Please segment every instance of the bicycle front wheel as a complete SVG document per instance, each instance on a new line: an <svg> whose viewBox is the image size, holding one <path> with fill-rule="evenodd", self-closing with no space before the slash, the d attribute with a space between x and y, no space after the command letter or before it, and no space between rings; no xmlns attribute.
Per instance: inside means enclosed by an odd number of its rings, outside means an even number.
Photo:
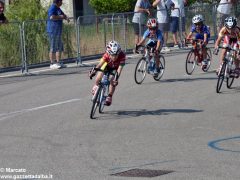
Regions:
<svg viewBox="0 0 240 180"><path fill-rule="evenodd" d="M99 104L100 97L100 93L102 90L102 88L101 85L95 93L95 96L92 100L93 104L92 105L90 116L91 119L94 119L94 116L97 108Z"/></svg>
<svg viewBox="0 0 240 180"><path fill-rule="evenodd" d="M226 63L223 63L223 64L220 71L218 75L218 78L216 90L217 93L221 93L220 92L222 85L222 84L224 80L226 67Z"/></svg>
<svg viewBox="0 0 240 180"><path fill-rule="evenodd" d="M188 54L186 60L185 66L186 72L188 75L191 75L193 72L195 68L196 64L194 51L192 49Z"/></svg>
<svg viewBox="0 0 240 180"><path fill-rule="evenodd" d="M106 97L108 93L109 86L105 86L107 87L102 88L100 93L99 104L99 113L103 113L103 110L105 106L105 103Z"/></svg>
<svg viewBox="0 0 240 180"><path fill-rule="evenodd" d="M159 65L160 71L157 76L154 76L154 79L157 81L159 81L162 77L164 73L165 69L165 60L164 56L160 55L159 60L160 58L160 62Z"/></svg>
<svg viewBox="0 0 240 180"><path fill-rule="evenodd" d="M142 57L138 62L135 69L135 73L134 78L135 76L135 81L137 84L141 84L145 78L146 76L147 63L146 58Z"/></svg>
<svg viewBox="0 0 240 180"><path fill-rule="evenodd" d="M208 47L207 52L207 64L206 68L201 69L205 72L207 72L209 69L211 65L212 58L212 54L210 49Z"/></svg>
<svg viewBox="0 0 240 180"><path fill-rule="evenodd" d="M227 67L227 71L228 75L226 79L227 88L229 88L230 89L234 81L235 77L234 72L233 73L234 69L233 71L234 67L233 69L234 63L232 60L230 64L228 63Z"/></svg>

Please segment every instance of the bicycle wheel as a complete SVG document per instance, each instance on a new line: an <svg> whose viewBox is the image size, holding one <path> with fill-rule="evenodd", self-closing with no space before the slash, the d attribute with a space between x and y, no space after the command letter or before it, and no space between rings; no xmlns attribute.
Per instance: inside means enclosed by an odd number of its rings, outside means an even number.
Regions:
<svg viewBox="0 0 240 180"><path fill-rule="evenodd" d="M135 73L134 78L135 76L135 81L137 84L141 84L145 78L146 76L147 63L146 58L142 57L138 62L135 69Z"/></svg>
<svg viewBox="0 0 240 180"><path fill-rule="evenodd" d="M230 89L234 81L235 77L234 72L233 73L234 69L233 71L234 67L233 69L234 63L232 60L230 64L228 63L227 69L226 73L227 71L228 75L226 79L226 84L228 89L229 88Z"/></svg>
<svg viewBox="0 0 240 180"><path fill-rule="evenodd" d="M159 56L160 62L159 66L160 70L160 71L157 76L153 76L154 80L159 81L163 75L165 70L165 59L163 55L161 55Z"/></svg>
<svg viewBox="0 0 240 180"><path fill-rule="evenodd" d="M185 66L186 72L188 75L191 75L194 70L196 65L196 61L195 58L196 58L194 54L194 52L192 49L188 54L186 60L186 62Z"/></svg>
<svg viewBox="0 0 240 180"><path fill-rule="evenodd" d="M100 96L100 92L102 91L102 87L100 86L96 92L95 97L92 101L93 102L91 110L90 117L92 119L94 119L94 116L97 108L99 104Z"/></svg>
<svg viewBox="0 0 240 180"><path fill-rule="evenodd" d="M220 92L222 85L222 84L224 80L226 67L226 63L223 63L223 64L220 71L218 75L218 78L216 90L217 93L221 93Z"/></svg>
<svg viewBox="0 0 240 180"><path fill-rule="evenodd" d="M108 90L109 86L105 86L107 87L102 88L100 93L99 104L99 113L103 113L103 110L105 106L105 102L108 92Z"/></svg>
<svg viewBox="0 0 240 180"><path fill-rule="evenodd" d="M207 66L201 70L205 71L203 72L207 72L209 69L211 65L212 57L212 53L210 49L208 47L207 52Z"/></svg>

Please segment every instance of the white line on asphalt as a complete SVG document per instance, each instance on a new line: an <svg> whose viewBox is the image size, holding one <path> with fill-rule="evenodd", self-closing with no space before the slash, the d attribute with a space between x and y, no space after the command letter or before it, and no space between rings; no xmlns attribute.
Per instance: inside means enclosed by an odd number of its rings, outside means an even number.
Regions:
<svg viewBox="0 0 240 180"><path fill-rule="evenodd" d="M55 103L41 106L36 107L27 109L24 109L17 111L6 113L4 113L0 114L0 121L10 117L16 116L15 115L29 112L38 110L51 107L65 104L74 102L82 100L78 98L76 99L72 99L68 100Z"/></svg>

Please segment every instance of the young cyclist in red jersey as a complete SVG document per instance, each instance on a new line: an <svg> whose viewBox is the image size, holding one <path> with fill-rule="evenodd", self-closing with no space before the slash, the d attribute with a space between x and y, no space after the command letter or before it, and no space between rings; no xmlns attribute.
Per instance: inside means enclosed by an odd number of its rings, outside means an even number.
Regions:
<svg viewBox="0 0 240 180"><path fill-rule="evenodd" d="M122 51L120 46L118 42L114 41L110 41L106 47L106 51L105 53L100 60L99 64L95 67L98 68L99 68L103 70L112 71L113 73L117 71L118 75L118 79L120 77L122 70L125 64L126 56L124 52ZM109 94L107 98L106 97L105 105L110 106L112 102L112 97L114 93L115 89L118 84L118 80L113 80L113 77L110 81L109 92ZM98 88L98 85L102 78L103 74L103 72L99 71L97 74L95 82L95 84L92 89L92 93L94 94ZM96 75L96 71L93 70L92 72L91 70L89 76L92 77Z"/></svg>
<svg viewBox="0 0 240 180"><path fill-rule="evenodd" d="M222 38L224 38L223 47L227 47L230 46L235 49L239 49L240 35L240 30L238 26L237 25L237 21L235 17L227 17L225 20L224 27L220 30L217 41L216 40L214 54L218 54L219 47L220 41L221 43ZM235 60L235 67L236 65L235 72L235 76L238 77L239 77L240 70L239 65L239 55L236 54L237 58ZM220 66L217 71L217 74L221 68L223 61L224 58L226 54L227 49L222 49L222 51L220 59Z"/></svg>

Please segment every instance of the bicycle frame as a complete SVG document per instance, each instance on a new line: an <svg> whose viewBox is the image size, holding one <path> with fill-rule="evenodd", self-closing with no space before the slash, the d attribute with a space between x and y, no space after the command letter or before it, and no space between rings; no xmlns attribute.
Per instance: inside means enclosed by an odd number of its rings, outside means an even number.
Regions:
<svg viewBox="0 0 240 180"><path fill-rule="evenodd" d="M155 57L156 55L154 51L156 50L152 47L146 46L139 46L141 47L140 52L138 50L137 53L143 54L142 58L139 59L135 68L135 72L134 75L135 81L137 84L141 84L145 78L146 76L146 74L151 74L154 79L154 80L159 81L163 75L163 74L165 70L165 59L163 55L159 54L159 70L158 74L154 74L154 70L156 65L156 59ZM150 63L152 60L153 58L153 64L150 64ZM149 63L150 65L148 66Z"/></svg>
<svg viewBox="0 0 240 180"><path fill-rule="evenodd" d="M93 68L97 71L100 71L104 73L98 85L98 89L95 93L92 98L92 102L93 102L91 111L90 116L91 119L94 119L94 115L96 111L97 107L99 107L99 113L103 113L103 111L105 104L106 97L108 96L108 92L110 83L110 76L113 75L115 80L119 79L118 78L118 74L117 72L115 73L109 71L105 71L101 69L97 68Z"/></svg>
<svg viewBox="0 0 240 180"><path fill-rule="evenodd" d="M219 72L218 73L218 79L216 88L216 92L219 93L221 89L223 81L226 79L226 82L227 88L231 88L232 85L234 80L235 76L232 75L233 72L235 68L234 65L234 61L236 57L236 52L239 53L239 50L234 49L230 47L219 47L227 50L226 53L225 57L224 57L222 66Z"/></svg>

